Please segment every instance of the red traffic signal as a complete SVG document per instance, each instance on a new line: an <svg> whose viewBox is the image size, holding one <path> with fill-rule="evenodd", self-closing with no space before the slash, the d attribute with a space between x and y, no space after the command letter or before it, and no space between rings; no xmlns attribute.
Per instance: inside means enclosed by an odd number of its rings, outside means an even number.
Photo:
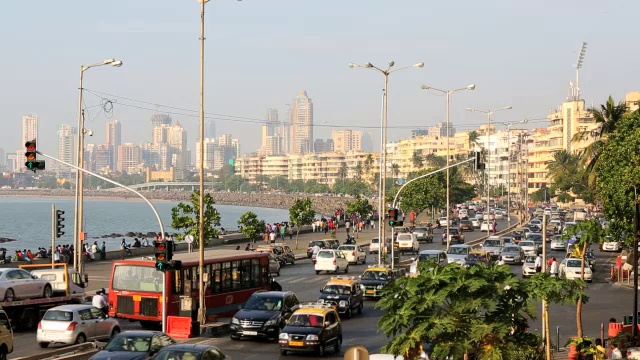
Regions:
<svg viewBox="0 0 640 360"><path fill-rule="evenodd" d="M155 249L156 249L155 253L156 263L161 262L163 262L167 260L167 256L166 252L167 248L166 240L159 240L154 243Z"/></svg>

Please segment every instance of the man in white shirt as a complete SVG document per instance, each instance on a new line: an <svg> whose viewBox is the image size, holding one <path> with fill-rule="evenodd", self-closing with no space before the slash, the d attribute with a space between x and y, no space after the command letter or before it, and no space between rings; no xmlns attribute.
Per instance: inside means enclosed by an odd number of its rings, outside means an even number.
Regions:
<svg viewBox="0 0 640 360"><path fill-rule="evenodd" d="M497 265L505 265L505 263L502 257L503 256L499 256L497 263Z"/></svg>
<svg viewBox="0 0 640 360"><path fill-rule="evenodd" d="M540 255L537 255L536 259L535 260L535 268L537 273L540 273L542 268L542 259Z"/></svg>
<svg viewBox="0 0 640 360"><path fill-rule="evenodd" d="M106 314L108 313L108 303L106 299L105 300L106 292L103 290L105 289L101 289L96 292L96 295L93 296L92 301L92 305L97 308L100 309Z"/></svg>
<svg viewBox="0 0 640 360"><path fill-rule="evenodd" d="M557 261L554 256L552 259L552 262L550 268L550 272L551 276L556 277L558 277L558 265Z"/></svg>

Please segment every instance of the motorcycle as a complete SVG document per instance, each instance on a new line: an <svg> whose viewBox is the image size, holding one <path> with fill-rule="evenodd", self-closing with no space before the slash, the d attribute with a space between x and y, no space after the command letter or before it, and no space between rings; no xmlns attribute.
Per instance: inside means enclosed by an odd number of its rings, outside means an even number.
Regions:
<svg viewBox="0 0 640 360"><path fill-rule="evenodd" d="M346 245L353 245L351 244L355 245L356 243L355 238L352 236L347 236L347 238L345 242Z"/></svg>

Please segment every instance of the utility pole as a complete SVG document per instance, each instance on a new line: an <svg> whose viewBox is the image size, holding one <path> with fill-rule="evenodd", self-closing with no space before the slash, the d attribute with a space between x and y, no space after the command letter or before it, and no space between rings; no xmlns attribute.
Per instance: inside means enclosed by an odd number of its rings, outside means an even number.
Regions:
<svg viewBox="0 0 640 360"><path fill-rule="evenodd" d="M634 241L633 252L634 280L633 278L634 286L633 316L632 336L635 338L638 336L638 251L640 232L640 201L635 198L634 230Z"/></svg>

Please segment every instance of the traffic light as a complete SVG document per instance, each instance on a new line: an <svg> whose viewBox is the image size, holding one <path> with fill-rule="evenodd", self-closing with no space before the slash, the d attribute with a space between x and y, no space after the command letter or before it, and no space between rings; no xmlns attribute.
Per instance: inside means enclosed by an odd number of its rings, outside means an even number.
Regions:
<svg viewBox="0 0 640 360"><path fill-rule="evenodd" d="M63 223L65 219L65 218L61 216L65 214L65 212L61 210L56 210L56 238L59 238L66 233L62 230L65 226Z"/></svg>
<svg viewBox="0 0 640 360"><path fill-rule="evenodd" d="M475 158L474 161L474 170L483 170L485 169L485 165L486 164L482 163L481 154L481 152L478 151L474 153Z"/></svg>
<svg viewBox="0 0 640 360"><path fill-rule="evenodd" d="M45 170L45 164L44 160L40 161L37 160L37 151L36 140L34 139L25 143L26 150L25 155L26 159L25 166L30 170L34 172L37 170Z"/></svg>
<svg viewBox="0 0 640 360"><path fill-rule="evenodd" d="M399 212L398 209L390 209L388 214L389 218L389 225L392 226L400 226L402 225L402 221L398 221L398 216Z"/></svg>
<svg viewBox="0 0 640 360"><path fill-rule="evenodd" d="M173 248L174 242L166 240L156 240L154 243L155 248L156 268L157 270L164 271L179 270L181 267L181 261L172 261L173 253Z"/></svg>

